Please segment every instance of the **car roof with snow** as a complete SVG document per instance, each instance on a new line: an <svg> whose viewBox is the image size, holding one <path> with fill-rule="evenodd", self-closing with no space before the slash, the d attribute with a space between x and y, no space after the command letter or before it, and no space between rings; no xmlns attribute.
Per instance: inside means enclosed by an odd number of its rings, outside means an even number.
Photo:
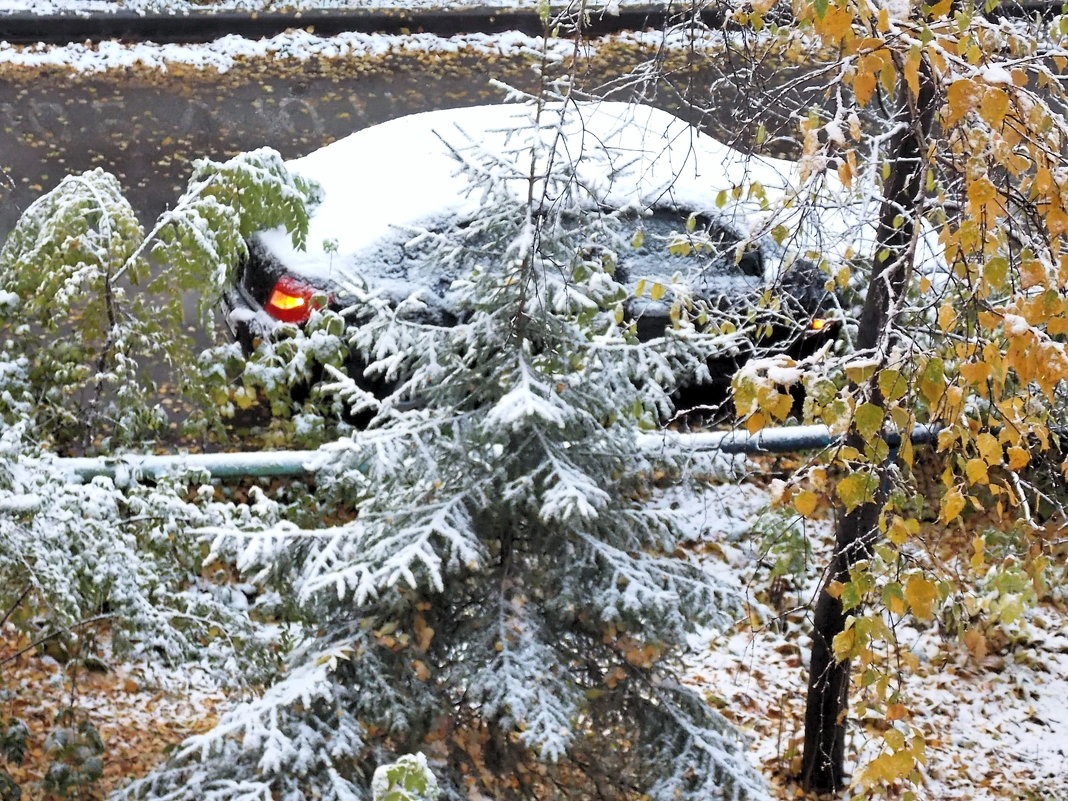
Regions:
<svg viewBox="0 0 1068 801"><path fill-rule="evenodd" d="M334 283L361 277L378 286L391 278L426 285L428 276L390 275L390 265L404 260L395 250L427 228L474 217L484 201L471 175L492 168L510 193L526 195L534 154L533 175L542 173L549 158L565 160L587 192L591 207L633 210L637 218L655 208L711 214L746 237L750 211L737 204L725 210L717 207L718 192L758 180L768 186L782 186L794 165L779 160L749 157L712 139L675 116L646 105L609 102L545 105L536 123L531 106L498 105L436 111L402 117L355 133L289 164L290 169L321 184L324 199L312 215L306 250L295 249L284 230L257 233L257 244L287 272L315 281Z"/></svg>
<svg viewBox="0 0 1068 801"><path fill-rule="evenodd" d="M440 264L412 257L408 244L427 231L473 219L487 201L478 184L489 177L517 199L527 195L531 177L546 173L550 160L563 160L584 189L589 207L632 211L636 220L652 223L664 247L627 253L631 285L647 273L662 277L681 271L690 283L722 281L735 259L681 261L669 259L664 241L671 228L685 231L686 215L699 214L759 253L759 275L750 275L750 284L773 282L796 255L864 254L859 240L872 235L871 226L857 223L870 211L871 196L845 189L831 173L821 182L818 204L791 195L799 179L798 163L743 153L718 141L672 114L644 104L600 101L532 105L506 104L434 111L407 116L365 129L288 163L290 169L322 185L322 202L312 213L306 250L298 250L281 228L254 235L253 252L274 262L275 271L295 275L321 286L343 286L352 280L400 301L417 291L428 290L441 299L453 276L442 275ZM775 230L785 245L776 246L768 234ZM676 212L675 219L664 219L663 211Z"/></svg>

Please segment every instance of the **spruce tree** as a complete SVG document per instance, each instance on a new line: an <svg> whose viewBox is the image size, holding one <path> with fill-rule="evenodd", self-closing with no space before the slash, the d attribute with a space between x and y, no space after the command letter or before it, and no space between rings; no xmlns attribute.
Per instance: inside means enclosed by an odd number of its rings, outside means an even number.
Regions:
<svg viewBox="0 0 1068 801"><path fill-rule="evenodd" d="M375 767L409 753L425 753L447 798L647 798L665 801L764 798L763 784L747 762L739 734L672 672L687 637L699 625L727 622L733 609L730 593L677 548L680 537L672 512L649 503L656 484L682 475L674 455L639 448L641 433L671 411L671 391L701 372L718 339L690 323L685 292L674 293L673 325L653 341L639 342L613 255L632 235L636 217L601 210L599 190L577 180L573 156L590 106L536 103L528 131L503 153L483 153L476 144L456 154L483 199L478 219L421 237L427 263L456 278L447 294L455 325L430 325L420 313L418 296L399 306L354 286L352 344L367 366L364 374L392 388L378 399L339 373L334 389L354 407L375 412L368 430L322 449L318 467L319 501L354 509L353 521L318 530L283 526L218 536L213 551L231 556L258 581L296 597L307 627L287 672L261 696L235 707L212 731L189 740L168 765L130 787L119 797L208 801L368 799ZM601 147L592 134L581 149L588 159Z"/></svg>

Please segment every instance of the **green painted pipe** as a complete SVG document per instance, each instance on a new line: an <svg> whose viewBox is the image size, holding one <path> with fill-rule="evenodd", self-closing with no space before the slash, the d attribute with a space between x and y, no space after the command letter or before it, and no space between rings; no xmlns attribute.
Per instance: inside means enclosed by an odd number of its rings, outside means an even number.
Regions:
<svg viewBox="0 0 1068 801"><path fill-rule="evenodd" d="M126 479L153 479L181 470L203 471L216 478L269 477L294 477L314 474L310 466L323 452L315 450L231 453L156 455L127 455L112 457L57 458L54 463L78 479L87 480L97 476ZM831 433L826 426L813 425L763 429L755 434L738 431L687 433L668 431L638 436L638 448L652 451L664 448L681 449L697 452L717 452L727 454L748 454L816 450L828 447L841 441L841 435ZM937 427L918 424L910 439L916 444L929 443L937 437ZM885 439L892 448L900 443L900 435L890 433Z"/></svg>
<svg viewBox="0 0 1068 801"><path fill-rule="evenodd" d="M270 451L231 453L146 455L127 454L113 457L98 457L56 458L56 465L78 479L87 480L97 476L107 476L114 479L154 479L182 470L203 471L216 478L269 477L295 477L313 473L305 466L320 453L312 450L296 451Z"/></svg>

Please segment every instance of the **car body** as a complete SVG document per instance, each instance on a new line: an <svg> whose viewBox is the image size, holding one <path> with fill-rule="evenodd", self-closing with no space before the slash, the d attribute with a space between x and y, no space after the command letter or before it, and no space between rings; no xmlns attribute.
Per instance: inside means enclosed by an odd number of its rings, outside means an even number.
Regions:
<svg viewBox="0 0 1068 801"><path fill-rule="evenodd" d="M582 186L590 214L612 211L620 225L634 229L629 245L614 252L616 278L632 291L626 307L639 339L656 338L670 323L671 295L641 291L652 284L682 284L712 308L737 311L762 304L776 307L775 323L759 326L764 343L780 341L791 354L810 351L829 334L823 323L834 301L801 233L802 224L767 215L794 182L795 163L749 156L722 144L669 113L641 104L593 102L551 106L535 125L528 105L496 105L415 114L360 131L288 164L289 168L322 186L322 201L312 212L306 250L296 249L283 229L260 232L250 238L250 254L227 298L227 322L246 349L284 324L302 324L318 301L344 307L345 286L356 284L400 304L417 294L427 322L446 324L455 319L448 292L454 278L418 244L426 233L461 226L485 212L486 195L472 185L471 162L519 167L519 176L543 174L542 158L564 159L576 184ZM713 373L727 375L757 347L732 346ZM509 190L518 197L530 191L530 181L518 179Z"/></svg>

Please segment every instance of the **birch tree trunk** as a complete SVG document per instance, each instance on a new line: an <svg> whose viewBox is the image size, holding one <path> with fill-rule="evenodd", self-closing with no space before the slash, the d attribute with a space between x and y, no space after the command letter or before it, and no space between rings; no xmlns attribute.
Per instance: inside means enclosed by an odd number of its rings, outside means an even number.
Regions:
<svg viewBox="0 0 1068 801"><path fill-rule="evenodd" d="M851 661L837 661L832 650L833 638L844 630L846 617L841 600L828 590L833 582L849 582L850 567L870 556L879 535L878 519L889 493L889 477L893 464L893 454L875 469L879 483L873 499L838 515L834 550L814 612L806 710L801 785L809 791L830 792L844 786L845 718L847 714ZM903 81L900 90L907 98L896 118L899 127L889 143L890 172L885 181L877 234L876 256L859 324L857 350L883 363L896 312L911 275L916 229L926 163L927 141L933 125L935 105L934 83L928 63L921 63L918 97L911 96ZM869 404L885 405L874 379L867 390ZM864 451L864 441L854 428L847 436L847 444Z"/></svg>

